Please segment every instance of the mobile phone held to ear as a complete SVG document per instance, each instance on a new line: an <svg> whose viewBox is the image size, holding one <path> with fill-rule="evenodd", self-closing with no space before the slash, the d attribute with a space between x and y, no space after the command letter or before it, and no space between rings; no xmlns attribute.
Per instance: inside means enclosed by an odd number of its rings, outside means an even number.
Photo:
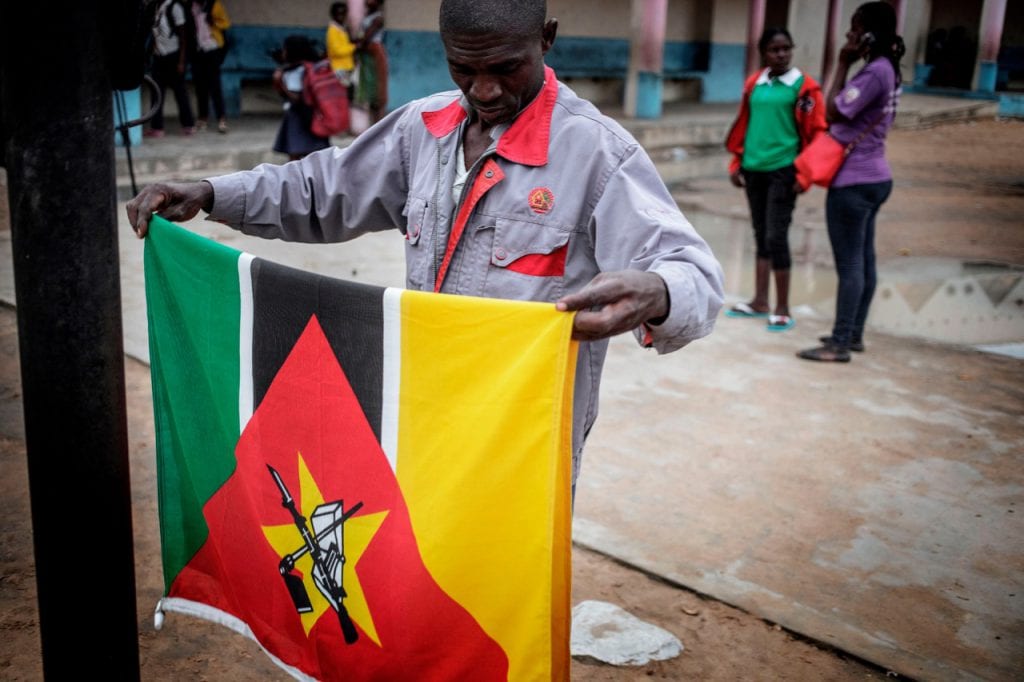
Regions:
<svg viewBox="0 0 1024 682"><path fill-rule="evenodd" d="M870 48L875 43L876 39L872 32L866 32L861 36L860 43L861 48Z"/></svg>

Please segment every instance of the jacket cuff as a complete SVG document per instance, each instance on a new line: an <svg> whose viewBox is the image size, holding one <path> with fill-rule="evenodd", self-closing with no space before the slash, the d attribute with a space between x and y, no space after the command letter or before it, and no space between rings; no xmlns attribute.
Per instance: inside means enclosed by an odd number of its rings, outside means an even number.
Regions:
<svg viewBox="0 0 1024 682"><path fill-rule="evenodd" d="M239 225L243 222L245 213L246 194L241 172L203 179L213 187L214 193L213 205L207 219L234 225Z"/></svg>
<svg viewBox="0 0 1024 682"><path fill-rule="evenodd" d="M729 164L728 171L730 176L734 174L741 169L741 159L739 155L734 154L731 158Z"/></svg>
<svg viewBox="0 0 1024 682"><path fill-rule="evenodd" d="M651 271L658 275L664 280L668 291L670 308L668 315L661 324L655 325L648 323L643 324L634 331L637 341L644 347L653 348L660 354L676 351L692 341L707 335L712 331L717 316L722 304L721 298L706 289L702 290L695 286L692 274L680 270L681 265L677 264L656 266Z"/></svg>

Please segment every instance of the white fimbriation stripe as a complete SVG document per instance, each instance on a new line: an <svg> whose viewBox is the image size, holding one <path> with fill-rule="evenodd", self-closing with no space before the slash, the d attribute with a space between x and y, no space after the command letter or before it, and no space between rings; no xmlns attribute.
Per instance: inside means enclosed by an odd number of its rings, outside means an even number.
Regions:
<svg viewBox="0 0 1024 682"><path fill-rule="evenodd" d="M166 597L158 601L155 617L156 623L163 623L163 612L175 612L202 619L224 626L247 638L256 642L264 651L272 661L295 679L305 682L316 682L316 678L307 675L298 669L284 662L264 647L256 638L250 627L243 621L235 616L203 603L176 597Z"/></svg>
<svg viewBox="0 0 1024 682"><path fill-rule="evenodd" d="M251 268L253 256L243 252L238 259L239 288L240 298L239 340L239 419L240 433L244 430L253 413L254 390L253 385L252 359L253 323L254 306Z"/></svg>
<svg viewBox="0 0 1024 682"><path fill-rule="evenodd" d="M399 397L401 374L401 306L402 289L386 288L383 298L383 359L381 425L381 446L393 470L397 470L398 439Z"/></svg>

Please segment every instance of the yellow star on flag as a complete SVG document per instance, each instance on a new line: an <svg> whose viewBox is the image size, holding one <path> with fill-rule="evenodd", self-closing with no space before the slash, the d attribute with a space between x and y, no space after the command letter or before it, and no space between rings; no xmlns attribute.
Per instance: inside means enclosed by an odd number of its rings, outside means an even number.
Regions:
<svg viewBox="0 0 1024 682"><path fill-rule="evenodd" d="M355 567L388 513L388 511L350 517L344 524L344 551L346 559L342 574L343 586L347 594L343 603L351 618L374 643L381 646ZM313 559L307 551L296 563L295 567L301 574L312 608L310 612L299 614L307 637L312 628L327 611L333 611L328 601L320 592L313 579ZM310 473L300 453L298 453L300 493L298 497L300 514L307 519L311 518L315 508L325 502L316 482ZM292 553L303 544L295 524L290 524L262 527L263 533L277 554L282 557Z"/></svg>

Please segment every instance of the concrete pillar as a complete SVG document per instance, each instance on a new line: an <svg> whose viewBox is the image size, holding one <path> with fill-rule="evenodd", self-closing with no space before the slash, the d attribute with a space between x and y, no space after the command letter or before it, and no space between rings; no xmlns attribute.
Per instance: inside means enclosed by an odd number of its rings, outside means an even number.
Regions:
<svg viewBox="0 0 1024 682"><path fill-rule="evenodd" d="M766 0L750 0L748 8L747 39L746 68L746 73L750 74L760 68L761 64L758 42L764 29Z"/></svg>
<svg viewBox="0 0 1024 682"><path fill-rule="evenodd" d="M998 60L1006 8L1006 0L985 0L982 10L981 23L979 34L979 58L975 89L982 92L994 93L997 79Z"/></svg>
<svg viewBox="0 0 1024 682"><path fill-rule="evenodd" d="M366 15L365 0L347 0L348 4L348 19L350 31L354 39L358 34L361 21Z"/></svg>
<svg viewBox="0 0 1024 682"><path fill-rule="evenodd" d="M821 79L822 86L827 89L830 80L832 76L832 72L843 33L841 25L842 16L841 9L841 0L829 0L826 18L822 64Z"/></svg>
<svg viewBox="0 0 1024 682"><path fill-rule="evenodd" d="M896 31L898 35L902 35L904 31L906 12L906 0L891 0L893 6L896 14L897 24Z"/></svg>
<svg viewBox="0 0 1024 682"><path fill-rule="evenodd" d="M668 0L632 0L630 58L625 88L624 112L627 116L641 118L659 118L662 112L663 60Z"/></svg>

